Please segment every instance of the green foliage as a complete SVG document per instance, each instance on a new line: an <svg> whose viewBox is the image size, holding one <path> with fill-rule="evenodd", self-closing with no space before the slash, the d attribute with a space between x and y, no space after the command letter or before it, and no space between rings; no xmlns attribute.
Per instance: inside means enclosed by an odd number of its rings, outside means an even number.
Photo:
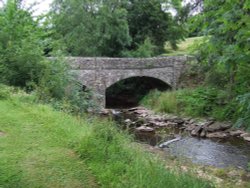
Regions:
<svg viewBox="0 0 250 188"><path fill-rule="evenodd" d="M147 107L151 108L153 107L156 111L168 113L177 113L177 104L176 93L174 92L164 92L164 93L157 90L153 90L155 91L152 91L146 96L142 99L141 104L142 104Z"/></svg>
<svg viewBox="0 0 250 188"><path fill-rule="evenodd" d="M1 76L0 78L0 82L11 85L23 87L27 86L31 82L38 82L40 75L41 70L45 67L43 60L43 47L40 38L44 33L38 26L38 21L34 21L30 13L27 11L21 9L18 2L13 0L8 0L6 4L0 9L0 72Z"/></svg>
<svg viewBox="0 0 250 188"><path fill-rule="evenodd" d="M128 16L128 22L129 26L130 34L133 40L130 49L134 50L137 48L138 44L142 44L146 38L150 38L152 44L156 46L154 50L154 54L161 54L164 50L164 45L166 41L169 41L172 47L176 47L176 41L183 38L184 31L179 22L172 17L170 13L166 12L162 7L162 1L158 0L151 0L145 1L135 0L130 2L127 6ZM171 1L167 2L171 4Z"/></svg>
<svg viewBox="0 0 250 188"><path fill-rule="evenodd" d="M159 112L172 113L190 116L195 117L212 117L218 120L222 121L226 120L230 120L235 123L235 126L238 127L245 128L246 130L250 130L250 93L239 96L235 99L228 98L228 94L225 90L221 90L217 88L209 87L198 87L194 89L185 89L174 91L168 92L164 92L154 91L148 94L141 102L141 104L154 110Z"/></svg>
<svg viewBox="0 0 250 188"><path fill-rule="evenodd" d="M179 22L173 18L171 14L163 10L162 5L162 1L158 0L143 1L134 1L124 0L120 1L114 0L107 1L95 0L65 0L67 1L54 0L53 7L51 14L54 32L54 38L62 41L66 44L67 50L69 53L75 56L109 56L113 57L122 56L126 56L147 57L159 54L164 50L164 42L169 40L172 46L176 46L176 41L183 38L184 30Z"/></svg>
<svg viewBox="0 0 250 188"><path fill-rule="evenodd" d="M146 38L143 44L139 45L138 48L133 51L134 50L128 51L124 51L122 52L122 56L129 57L152 57L154 55L154 51L156 47L157 46L154 46L151 42L150 38Z"/></svg>
<svg viewBox="0 0 250 188"><path fill-rule="evenodd" d="M50 59L47 64L47 67L41 73L41 78L36 88L36 93L38 100L44 102L52 104L55 109L64 111L69 113L80 114L84 113L89 109L96 109L97 105L93 101L93 94L89 91L83 91L83 86L77 81L72 73L70 73L68 65L63 57L58 56L57 58Z"/></svg>
<svg viewBox="0 0 250 188"><path fill-rule="evenodd" d="M141 104L145 106L150 108L154 108L154 110L157 105L158 107L158 100L162 93L161 92L157 90L152 90L154 91L149 92L149 94L145 96L144 97L141 101Z"/></svg>
<svg viewBox="0 0 250 188"><path fill-rule="evenodd" d="M232 0L228 1L204 1L204 11L200 15L196 17L195 23L202 23L203 31L209 38L208 42L204 43L199 47L200 49L198 55L199 60L208 65L211 71L215 69L222 69L226 74L226 78L223 84L228 87L228 92L230 92L230 95L234 95L235 90L239 87L239 80L242 81L241 76L245 77L243 73L250 73L249 70L250 48L249 39L250 35L249 31L250 29L250 25L248 20L250 19L249 13L250 7L248 1L243 1ZM244 94L244 93L249 91L249 79L244 80L244 92L242 89L240 94Z"/></svg>
<svg viewBox="0 0 250 188"><path fill-rule="evenodd" d="M129 45L131 41L127 21L127 11L122 7L123 3L122 1L108 1L70 0L64 1L54 0L53 9L51 13L53 25L56 32L56 38L64 41L67 47L68 52L75 56L120 56L121 51L125 49L125 47Z"/></svg>
<svg viewBox="0 0 250 188"><path fill-rule="evenodd" d="M245 93L247 94L242 95L237 98L238 105L238 109L237 113L238 119L236 123L236 126L241 127L247 128L250 132L250 93Z"/></svg>
<svg viewBox="0 0 250 188"><path fill-rule="evenodd" d="M36 89L37 99L44 102L52 102L57 105L66 102L70 107L70 111L77 113L85 111L89 105L87 105L89 97L85 97L89 94L83 93L80 85L76 83L76 81L70 73L69 68L61 54L55 46L58 41L53 42L49 36L51 31L46 31L38 20L34 20L31 14L31 11L22 9L21 1L8 0L0 10L0 75L1 73L0 82L8 85L17 86L25 89L30 92ZM48 55L52 55L56 57L50 60L44 57L44 52L46 48L50 48L53 46L57 51L50 51ZM8 94L7 90L2 90L1 93L2 98Z"/></svg>
<svg viewBox="0 0 250 188"><path fill-rule="evenodd" d="M227 120L231 119L235 120L234 116L236 105L236 103L234 102L229 103L226 98L227 94L223 91L215 88L209 87L207 88L203 87L199 87L195 89L184 89L175 91L158 93L160 92L154 92L147 96L142 100L142 104L155 110L156 111L168 113L175 113L189 116L198 117L213 117L219 120Z"/></svg>

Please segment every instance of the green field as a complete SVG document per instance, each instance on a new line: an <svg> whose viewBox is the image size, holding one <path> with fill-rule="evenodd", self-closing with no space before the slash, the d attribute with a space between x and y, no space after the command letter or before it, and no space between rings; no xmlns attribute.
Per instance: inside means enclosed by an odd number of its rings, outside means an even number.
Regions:
<svg viewBox="0 0 250 188"><path fill-rule="evenodd" d="M166 43L165 46L166 53L162 55L170 56L171 55L184 55L191 54L195 45L196 44L200 42L205 38L203 37L189 37L191 38L186 38L185 40L180 42L177 46L178 46L178 49L177 50L173 50L169 44L170 43Z"/></svg>

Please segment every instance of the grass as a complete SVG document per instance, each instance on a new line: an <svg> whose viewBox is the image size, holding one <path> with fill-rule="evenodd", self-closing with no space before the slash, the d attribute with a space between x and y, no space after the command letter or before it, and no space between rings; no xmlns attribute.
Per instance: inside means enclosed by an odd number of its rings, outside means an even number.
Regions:
<svg viewBox="0 0 250 188"><path fill-rule="evenodd" d="M9 188L19 187L96 187L95 181L93 177L86 167L83 161L79 159L74 150L70 149L70 143L78 140L89 129L85 126L80 126L80 123L75 120L71 117L65 114L56 112L47 106L39 105L29 105L16 102L4 101L0 101L0 131L4 133L0 138L0 187L11 187Z"/></svg>
<svg viewBox="0 0 250 188"><path fill-rule="evenodd" d="M117 129L114 123L107 120L101 120L96 118L84 117L86 118L74 117L54 110L49 106L33 103L28 100L29 96L22 97L18 94L7 99L0 100L0 142L0 187L8 187L12 188L17 187L31 188L36 187L98 187L164 187L168 188L189 187L195 188L202 187L211 187L211 184L186 173L181 173L174 170L167 170L163 162L146 152L136 144L133 143L131 137Z"/></svg>
<svg viewBox="0 0 250 188"><path fill-rule="evenodd" d="M153 91L143 98L141 102L142 105L153 110L153 111L165 113L169 113L186 116L198 118L203 117L211 117L219 121L230 121L234 123L237 128L237 122L239 118L245 118L247 121L249 118L249 114L246 107L250 106L248 100L250 99L246 98L246 102L244 101L245 106L242 106L237 100L233 99L229 100L228 96L226 91L217 88L205 86L200 86L196 88L188 88L171 91L161 92L157 91ZM249 124L245 123L242 128L249 130Z"/></svg>
<svg viewBox="0 0 250 188"><path fill-rule="evenodd" d="M201 42L204 38L205 37L189 37L191 38L187 38L183 41L182 41L178 44L178 48L177 50L173 50L169 44L170 43L166 43L165 46L166 53L162 55L170 56L171 55L184 55L191 54L193 50L193 46L197 43Z"/></svg>

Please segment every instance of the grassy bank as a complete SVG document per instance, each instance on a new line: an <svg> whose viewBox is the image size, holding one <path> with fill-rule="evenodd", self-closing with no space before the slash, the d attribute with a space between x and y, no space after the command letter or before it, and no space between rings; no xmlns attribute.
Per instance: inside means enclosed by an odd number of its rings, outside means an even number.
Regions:
<svg viewBox="0 0 250 188"><path fill-rule="evenodd" d="M32 97L18 93L13 96L0 100L0 147L1 151L0 156L0 187L99 187L193 187L211 187L211 185L204 181L187 174L166 170L163 163L144 151L131 141L130 137L119 131L112 122L93 118L85 118L73 117L64 113L55 111L50 106L35 104L31 102Z"/></svg>
<svg viewBox="0 0 250 188"><path fill-rule="evenodd" d="M167 56L174 55L172 56L177 55L184 55L191 54L194 49L195 42L196 43L198 43L202 41L203 39L204 41L204 37L200 36L202 37L193 37L187 38L183 41L182 41L177 45L178 47L176 50L172 49L171 45L168 43L165 44L165 48L164 48L166 52L165 54L162 54Z"/></svg>
<svg viewBox="0 0 250 188"><path fill-rule="evenodd" d="M249 103L250 95L242 95L237 98L229 99L227 91L218 89L211 87L204 87L200 86L200 87L188 89L182 89L174 91L164 92L154 91L150 93L141 101L141 104L157 112L169 113L193 117L212 117L219 121L231 121L235 123L235 126L241 127L247 129L245 130L250 130L250 124L249 126L250 118Z"/></svg>

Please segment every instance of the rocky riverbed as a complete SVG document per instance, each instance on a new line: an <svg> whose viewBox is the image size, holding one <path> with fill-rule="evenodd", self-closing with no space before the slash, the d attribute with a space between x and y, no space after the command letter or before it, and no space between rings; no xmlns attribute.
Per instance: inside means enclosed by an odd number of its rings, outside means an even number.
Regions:
<svg viewBox="0 0 250 188"><path fill-rule="evenodd" d="M211 119L194 119L185 117L185 118L180 117L166 114L162 115L155 114L154 112L143 107L138 107L134 108L121 110L119 111L125 115L123 116L128 118L123 121L126 126L130 128L134 128L136 132L147 133L151 133L155 134L157 130L166 128L171 129L176 129L180 131L184 131L188 132L192 136L203 138L214 138L225 139L230 137L234 137L241 138L246 141L250 143L250 134L242 130L232 128L232 124L229 123L217 122Z"/></svg>
<svg viewBox="0 0 250 188"><path fill-rule="evenodd" d="M152 146L160 148L173 155L179 157L185 157L191 159L192 162L196 163L221 167L228 167L232 166L237 168L248 169L248 164L250 161L250 134L240 129L233 129L231 123L217 122L212 119L195 119L186 117L182 117L166 114L155 114L154 112L143 107L138 107L134 108L117 110L104 110L101 114L112 114L115 119L126 129L135 134L137 140L148 143Z"/></svg>

